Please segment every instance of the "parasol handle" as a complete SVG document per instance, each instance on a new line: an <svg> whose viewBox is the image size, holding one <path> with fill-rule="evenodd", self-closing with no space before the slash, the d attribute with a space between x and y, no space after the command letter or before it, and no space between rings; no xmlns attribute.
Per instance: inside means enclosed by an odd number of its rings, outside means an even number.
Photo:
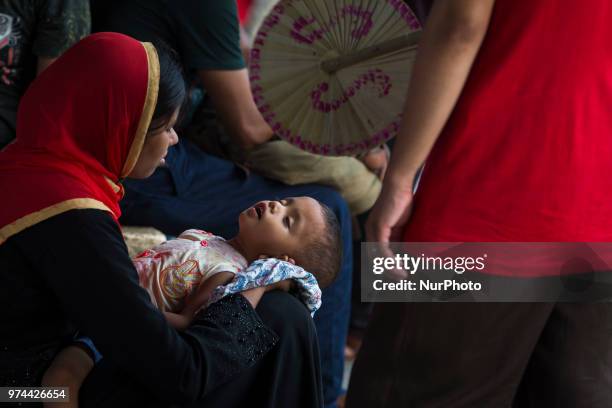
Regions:
<svg viewBox="0 0 612 408"><path fill-rule="evenodd" d="M421 36L421 30L397 37L356 51L323 61L321 63L321 69L327 73L331 74L351 65L389 53L403 49L416 47Z"/></svg>

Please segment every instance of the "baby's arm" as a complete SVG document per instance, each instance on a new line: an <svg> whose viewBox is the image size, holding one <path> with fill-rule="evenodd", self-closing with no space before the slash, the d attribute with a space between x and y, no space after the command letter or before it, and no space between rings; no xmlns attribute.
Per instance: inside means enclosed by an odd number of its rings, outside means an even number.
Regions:
<svg viewBox="0 0 612 408"><path fill-rule="evenodd" d="M79 390L85 378L93 367L94 363L90 355L79 346L73 345L61 350L46 371L42 379L42 386L47 387L69 387L69 402L44 402L45 408L78 408L78 396Z"/></svg>
<svg viewBox="0 0 612 408"><path fill-rule="evenodd" d="M201 282L197 288L186 298L184 307L181 313L163 312L171 326L179 330L183 330L188 327L197 311L204 305L205 305L213 291L217 287L226 284L233 279L235 273L227 272L220 272Z"/></svg>

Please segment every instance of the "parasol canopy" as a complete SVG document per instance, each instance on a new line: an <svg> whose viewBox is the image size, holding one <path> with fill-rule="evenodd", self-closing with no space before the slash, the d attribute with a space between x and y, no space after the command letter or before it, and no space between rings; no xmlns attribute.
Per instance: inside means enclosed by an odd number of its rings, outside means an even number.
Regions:
<svg viewBox="0 0 612 408"><path fill-rule="evenodd" d="M255 38L249 63L250 78L255 103L265 119L279 137L309 152L326 155L355 155L366 151L388 140L397 134L421 27L415 15L402 0L281 0L264 20Z"/></svg>

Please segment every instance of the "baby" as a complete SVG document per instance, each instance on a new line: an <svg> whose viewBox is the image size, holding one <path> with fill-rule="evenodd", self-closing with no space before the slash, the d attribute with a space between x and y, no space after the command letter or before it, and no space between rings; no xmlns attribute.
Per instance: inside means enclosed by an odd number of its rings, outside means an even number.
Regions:
<svg viewBox="0 0 612 408"><path fill-rule="evenodd" d="M181 234L178 239L168 241L137 256L134 263L139 275L140 285L148 291L154 304L163 312L171 325L178 329L186 328L197 311L208 303L214 289L231 281L236 274L246 270L248 265L259 258L278 258L300 266L315 276L320 286L325 288L333 280L339 268L340 243L338 229L334 214L315 200L306 196L275 201L261 201L239 215L239 234L229 241L200 230L188 230Z"/></svg>
<svg viewBox="0 0 612 408"><path fill-rule="evenodd" d="M302 267L296 269L295 278L301 277L308 281L309 272L315 277L320 287L324 288L333 282L339 269L341 260L341 246L339 226L334 213L316 200L308 197L298 197L274 201L261 201L239 214L239 234L229 240L198 230L187 230L176 239L166 242L137 256L133 261L139 276L139 284L147 290L153 302L164 314L171 325L180 330L185 329L200 309L227 292L218 287L229 283L243 274L251 279L254 273L247 271L248 266L261 258L277 258ZM43 381L43 386L70 386L71 406L77 406L79 388L94 363L88 353L98 354L90 340L86 339L84 347L76 346L67 347L58 355L45 374ZM249 283L249 288L275 282L274 288L289 290L289 280L278 281L278 275L275 280L257 278ZM233 285L240 289L246 285Z"/></svg>

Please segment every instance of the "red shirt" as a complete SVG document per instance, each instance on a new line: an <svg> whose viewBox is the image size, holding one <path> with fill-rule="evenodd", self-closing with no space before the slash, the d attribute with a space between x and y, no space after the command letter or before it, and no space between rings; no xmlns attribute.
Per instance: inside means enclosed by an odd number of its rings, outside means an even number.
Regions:
<svg viewBox="0 0 612 408"><path fill-rule="evenodd" d="M612 23L612 3L607 0L594 0L577 5L567 1L541 0L536 2L497 0L487 34L457 105L428 159L422 180L415 197L415 208L404 235L405 241L545 241L612 241Z"/></svg>

